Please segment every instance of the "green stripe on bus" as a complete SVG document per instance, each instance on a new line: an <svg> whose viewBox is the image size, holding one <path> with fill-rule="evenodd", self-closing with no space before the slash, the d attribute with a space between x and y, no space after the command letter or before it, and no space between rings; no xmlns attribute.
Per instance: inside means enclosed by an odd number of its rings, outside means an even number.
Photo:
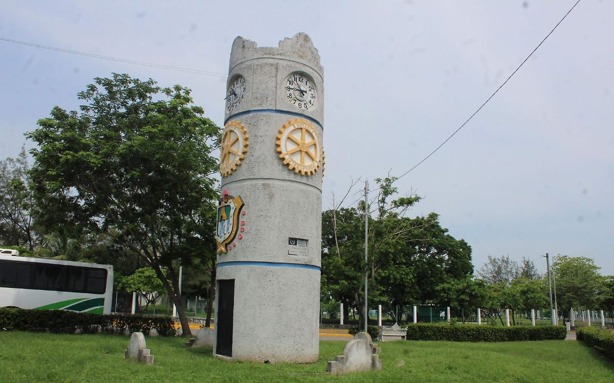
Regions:
<svg viewBox="0 0 614 383"><path fill-rule="evenodd" d="M92 299L88 299L63 308L66 310L77 311L87 311L89 310L97 307L104 306L104 298L96 298Z"/></svg>
<svg viewBox="0 0 614 383"><path fill-rule="evenodd" d="M103 312L104 308L102 307L98 307L85 311L88 313L100 315L103 315Z"/></svg>
<svg viewBox="0 0 614 383"><path fill-rule="evenodd" d="M63 309L68 306L78 303L88 298L76 298L78 299L73 299L62 301L57 302L47 305L35 308L37 310L54 310Z"/></svg>

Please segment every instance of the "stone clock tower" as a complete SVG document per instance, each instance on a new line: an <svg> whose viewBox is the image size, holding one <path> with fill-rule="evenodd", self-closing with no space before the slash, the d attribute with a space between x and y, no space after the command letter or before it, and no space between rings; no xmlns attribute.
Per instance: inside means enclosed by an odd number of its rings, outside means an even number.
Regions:
<svg viewBox="0 0 614 383"><path fill-rule="evenodd" d="M216 338L214 354L238 360L305 363L317 361L319 354L319 318L321 247L321 191L324 168L323 135L323 73L318 53L307 34L300 33L280 42L278 47L257 47L255 42L237 37L232 45L227 86L225 124L222 139L221 157L222 193L220 200L216 238L218 246L215 332Z"/></svg>

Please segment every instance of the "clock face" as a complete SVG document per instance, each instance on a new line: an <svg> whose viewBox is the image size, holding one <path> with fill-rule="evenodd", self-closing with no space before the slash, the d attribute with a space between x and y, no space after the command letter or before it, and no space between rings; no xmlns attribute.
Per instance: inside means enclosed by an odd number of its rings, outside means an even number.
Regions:
<svg viewBox="0 0 614 383"><path fill-rule="evenodd" d="M284 124L277 134L276 147L279 157L288 168L296 173L306 176L313 175L323 163L323 153L321 143L316 128L308 121L304 119L293 119Z"/></svg>
<svg viewBox="0 0 614 383"><path fill-rule="evenodd" d="M296 72L289 75L286 79L284 86L287 101L294 105L296 107L303 110L312 110L316 105L317 95L317 91L313 81L305 74Z"/></svg>
<svg viewBox="0 0 614 383"><path fill-rule="evenodd" d="M228 88L228 92L226 98L226 107L229 112L235 109L240 103L245 96L246 86L245 78L241 76L238 76L231 82Z"/></svg>

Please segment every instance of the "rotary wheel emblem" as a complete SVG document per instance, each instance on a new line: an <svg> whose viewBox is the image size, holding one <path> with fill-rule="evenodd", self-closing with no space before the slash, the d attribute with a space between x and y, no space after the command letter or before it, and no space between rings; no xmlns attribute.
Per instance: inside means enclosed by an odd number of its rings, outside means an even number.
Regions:
<svg viewBox="0 0 614 383"><path fill-rule="evenodd" d="M322 151L322 164L321 168L322 172L322 177L324 177L325 171L325 152L323 148Z"/></svg>
<svg viewBox="0 0 614 383"><path fill-rule="evenodd" d="M284 124L277 134L276 149L280 157L285 165L296 173L300 173L303 175L311 175L315 173L321 165L322 159L322 149L319 141L317 132L313 125L306 120L302 119L293 119Z"/></svg>
<svg viewBox="0 0 614 383"><path fill-rule="evenodd" d="M225 177L233 173L244 158L249 146L249 138L245 127L237 121L231 121L226 124L223 132L221 144L221 150L220 171L222 176Z"/></svg>

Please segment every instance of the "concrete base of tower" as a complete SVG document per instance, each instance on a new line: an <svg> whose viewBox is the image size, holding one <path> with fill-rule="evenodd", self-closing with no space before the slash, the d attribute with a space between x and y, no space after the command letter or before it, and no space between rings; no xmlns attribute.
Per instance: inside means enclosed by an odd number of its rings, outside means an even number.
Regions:
<svg viewBox="0 0 614 383"><path fill-rule="evenodd" d="M218 286L231 283L234 287L234 297L224 298L223 288L217 293L218 310L222 307L222 314L216 322L216 347L213 353L237 360L271 363L287 362L294 363L306 363L317 362L319 355L319 300L320 268L309 265L260 262L229 262L218 265L217 276ZM232 305L227 304L232 299Z"/></svg>

